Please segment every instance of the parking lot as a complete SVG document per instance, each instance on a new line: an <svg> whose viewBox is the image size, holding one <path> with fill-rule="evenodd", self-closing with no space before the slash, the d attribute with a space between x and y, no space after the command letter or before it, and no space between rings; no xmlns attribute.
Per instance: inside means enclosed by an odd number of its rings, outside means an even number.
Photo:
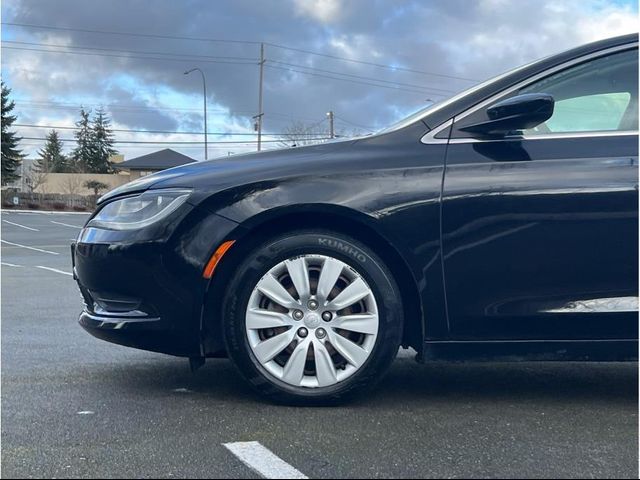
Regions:
<svg viewBox="0 0 640 480"><path fill-rule="evenodd" d="M292 408L266 404L248 389L227 360L211 360L193 375L186 360L112 345L90 337L75 322L83 303L71 275L69 245L86 219L84 214L2 212L2 472L4 477L211 477L251 478L257 475L223 444L257 441L293 468L311 478L374 477L638 477L637 364L528 363L514 364L416 364L410 351L401 353L380 388L359 402L337 408Z"/></svg>

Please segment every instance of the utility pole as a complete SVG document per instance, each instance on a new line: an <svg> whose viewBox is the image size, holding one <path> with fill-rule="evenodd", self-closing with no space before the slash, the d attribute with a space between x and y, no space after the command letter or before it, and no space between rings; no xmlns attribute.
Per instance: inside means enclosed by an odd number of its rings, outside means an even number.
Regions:
<svg viewBox="0 0 640 480"><path fill-rule="evenodd" d="M257 151L261 151L262 131L262 126L264 114L263 109L263 89L264 67L265 62L264 53L264 43L261 43L260 52L260 62L259 83L258 114L255 118L257 117L257 128L258 134L257 147Z"/></svg>
<svg viewBox="0 0 640 480"><path fill-rule="evenodd" d="M201 69L196 67L183 73L187 75L194 71L199 71L202 77L203 83L203 90L204 112L204 136L205 156L205 160L208 160L207 127L207 106L206 85L206 81L204 73Z"/></svg>
<svg viewBox="0 0 640 480"><path fill-rule="evenodd" d="M330 134L330 138L333 139L335 138L334 123L334 112L332 111L326 112L329 119Z"/></svg>

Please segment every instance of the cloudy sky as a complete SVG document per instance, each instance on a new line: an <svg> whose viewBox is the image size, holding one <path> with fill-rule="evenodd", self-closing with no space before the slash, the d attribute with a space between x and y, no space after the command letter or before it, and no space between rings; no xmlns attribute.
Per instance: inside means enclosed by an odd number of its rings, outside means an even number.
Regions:
<svg viewBox="0 0 640 480"><path fill-rule="evenodd" d="M268 149L278 144L272 140L294 122L302 122L321 135L328 129L326 111L335 111L337 131L344 134L370 133L434 101L439 101L482 80L515 66L583 43L638 30L638 5L636 0L230 0L2 0L2 79L12 88L18 116L24 151L32 156L48 130L27 125L73 127L80 105L94 109L102 104L112 117L119 149L128 159L168 146L200 160L205 157L202 145L189 143L202 141L202 94L202 81L197 71L186 77L182 72L195 66L203 69L207 80L210 157L256 149L254 142L252 115L257 114L260 42L265 42L264 125ZM62 138L72 138L74 130L60 129Z"/></svg>

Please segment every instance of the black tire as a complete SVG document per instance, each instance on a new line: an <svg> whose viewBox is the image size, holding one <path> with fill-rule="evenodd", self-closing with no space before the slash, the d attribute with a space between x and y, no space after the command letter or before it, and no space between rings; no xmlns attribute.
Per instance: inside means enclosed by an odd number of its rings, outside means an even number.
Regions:
<svg viewBox="0 0 640 480"><path fill-rule="evenodd" d="M222 331L229 356L244 378L260 393L278 403L301 405L326 405L339 403L351 399L372 387L380 380L397 354L402 336L403 312L400 293L392 274L377 254L361 242L344 234L322 230L299 230L275 236L254 248L238 266L227 289L223 305ZM336 384L320 388L307 388L290 385L270 374L258 361L251 350L245 328L245 315L252 291L264 274L283 260L298 256L313 254L326 255L342 261L355 270L368 284L376 300L379 322L378 335L369 357L356 373Z"/></svg>

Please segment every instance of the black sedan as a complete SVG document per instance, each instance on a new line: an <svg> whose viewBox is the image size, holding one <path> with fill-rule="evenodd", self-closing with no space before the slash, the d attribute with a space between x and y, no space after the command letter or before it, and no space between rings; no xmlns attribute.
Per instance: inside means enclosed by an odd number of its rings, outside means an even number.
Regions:
<svg viewBox="0 0 640 480"><path fill-rule="evenodd" d="M186 165L142 178L105 195L73 246L74 272L86 304L79 323L97 338L133 347L188 357L195 369L206 357L229 356L242 374L255 388L278 402L325 403L348 398L377 382L402 346L416 349L420 361L451 359L629 360L637 358L638 322L638 36L630 35L593 43L518 68L420 112L372 136Z"/></svg>

